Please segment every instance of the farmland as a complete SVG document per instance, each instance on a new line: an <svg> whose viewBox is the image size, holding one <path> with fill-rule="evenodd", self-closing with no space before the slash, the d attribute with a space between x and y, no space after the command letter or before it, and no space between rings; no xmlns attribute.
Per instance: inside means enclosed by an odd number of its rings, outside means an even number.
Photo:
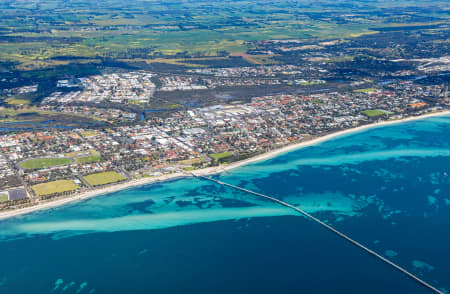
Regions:
<svg viewBox="0 0 450 294"><path fill-rule="evenodd" d="M305 38L342 38L358 36L377 32L374 28L385 31L392 27L399 28L407 22L426 27L437 25L449 16L438 10L432 14L424 16L422 12L410 12L402 19L399 14L394 23L389 15L399 13L399 7L408 3L396 2L396 6L386 1L377 3L344 1L337 3L330 1L315 3L309 0L294 2L281 1L276 3L244 0L226 2L222 1L191 1L187 2L159 1L132 1L124 2L117 0L99 1L79 0L75 1L45 0L27 2L13 0L0 2L0 61L13 63L16 70L31 71L49 68L65 67L76 64L82 68L88 65L99 65L109 60L135 61L139 59L149 63L164 63L191 66L189 60L197 58L223 58L232 54L249 58L244 52L255 48L254 41L270 39ZM443 7L446 1L434 1L432 7ZM258 63L264 61L250 57L249 61ZM415 5L427 6L427 2ZM347 15L350 10L352 16Z"/></svg>

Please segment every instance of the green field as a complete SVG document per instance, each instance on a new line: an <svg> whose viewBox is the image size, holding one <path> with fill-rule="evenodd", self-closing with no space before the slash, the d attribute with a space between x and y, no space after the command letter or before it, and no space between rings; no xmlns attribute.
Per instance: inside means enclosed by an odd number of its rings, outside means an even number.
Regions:
<svg viewBox="0 0 450 294"><path fill-rule="evenodd" d="M142 59L160 59L167 63L180 62L190 65L182 60L186 57L227 56L224 52L242 52L255 47L255 41L274 39L301 38L346 38L376 33L372 28L378 28L382 31L394 26L397 31L402 25L413 23L426 28L448 19L447 1L440 0L413 4L401 1L355 1L349 0L337 1L281 1L275 2L258 0L214 1L130 1L110 0L100 1L80 0L74 1L54 0L25 1L21 0L0 1L0 26L4 40L0 44L0 61L10 62L15 69L26 71L77 65L91 65L100 64L104 58L125 60ZM264 57L256 61L263 63L272 62ZM403 13L398 7L413 7ZM392 23L392 15L396 15L396 23ZM176 57L178 61L170 60L170 56Z"/></svg>
<svg viewBox="0 0 450 294"><path fill-rule="evenodd" d="M73 161L72 160L68 158L40 158L36 159L33 159L25 161L21 163L21 167L25 169L38 169L56 166L61 165L65 165L69 164Z"/></svg>
<svg viewBox="0 0 450 294"><path fill-rule="evenodd" d="M196 158L188 159L179 161L178 164L185 165L196 165L200 164L209 160L207 156L205 155L201 155L200 157Z"/></svg>
<svg viewBox="0 0 450 294"><path fill-rule="evenodd" d="M5 100L9 105L26 105L30 104L30 100L26 99L23 99L15 97L11 97Z"/></svg>
<svg viewBox="0 0 450 294"><path fill-rule="evenodd" d="M0 194L0 202L3 202L8 201L8 194Z"/></svg>
<svg viewBox="0 0 450 294"><path fill-rule="evenodd" d="M223 152L221 153L209 154L210 157L216 161L218 161L222 159L228 158L228 157L232 156L232 153L230 152Z"/></svg>
<svg viewBox="0 0 450 294"><path fill-rule="evenodd" d="M0 101L3 101L10 106L7 108L0 106L0 123L21 123L25 127L30 126L34 123L44 122L49 120L54 121L62 122L66 125L71 126L78 126L79 122L87 122L95 124L99 122L97 118L92 116L91 117L72 113L64 113L56 111L52 111L42 110L33 106L26 105L15 107L18 104L27 104L31 103L31 100L13 100L16 98L6 98L0 95Z"/></svg>
<svg viewBox="0 0 450 294"><path fill-rule="evenodd" d="M90 137L96 136L97 134L97 132L95 131L83 131L85 132L81 132L80 135L85 138Z"/></svg>
<svg viewBox="0 0 450 294"><path fill-rule="evenodd" d="M75 152L65 153L65 157L73 158L78 157L95 156L101 155L100 154L100 153L94 149L90 149L90 150L79 151Z"/></svg>
<svg viewBox="0 0 450 294"><path fill-rule="evenodd" d="M45 183L37 184L31 187L31 188L34 192L36 196L43 196L52 194L57 193L61 193L63 192L76 190L76 189L80 187L72 180L60 180L56 181L50 182Z"/></svg>
<svg viewBox="0 0 450 294"><path fill-rule="evenodd" d="M375 91L377 89L373 88L364 88L366 89L361 89L353 90L353 92L358 93L370 93Z"/></svg>
<svg viewBox="0 0 450 294"><path fill-rule="evenodd" d="M386 115L390 114L390 112L383 110L366 110L361 112L369 117L375 117L379 116Z"/></svg>
<svg viewBox="0 0 450 294"><path fill-rule="evenodd" d="M89 184L93 186L97 186L102 185L113 183L125 180L125 177L121 174L117 172L111 171L107 172L104 172L93 174L88 175L84 177Z"/></svg>
<svg viewBox="0 0 450 294"><path fill-rule="evenodd" d="M91 163L100 162L102 159L102 157L97 155L91 155L93 156L88 156L75 158L75 162L78 163L83 163L81 164L87 163Z"/></svg>

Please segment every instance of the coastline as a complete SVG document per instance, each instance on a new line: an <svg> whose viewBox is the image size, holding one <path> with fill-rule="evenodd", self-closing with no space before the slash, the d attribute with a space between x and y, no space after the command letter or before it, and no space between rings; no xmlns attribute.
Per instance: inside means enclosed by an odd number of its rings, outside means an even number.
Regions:
<svg viewBox="0 0 450 294"><path fill-rule="evenodd" d="M180 172L164 175L157 177L142 178L119 184L80 193L73 196L44 203L29 207L3 212L0 213L0 221L9 218L42 210L49 209L68 204L73 202L111 193L133 187L141 186L154 183L167 181L185 177L192 177L192 174L205 176L216 174L237 168L252 163L270 159L279 155L310 146L342 136L359 132L378 127L402 123L410 121L419 120L432 117L450 115L450 110L445 110L426 114L418 116L414 116L401 119L378 122L340 131L302 142L287 145L267 152L250 158L225 165L210 167L189 172Z"/></svg>

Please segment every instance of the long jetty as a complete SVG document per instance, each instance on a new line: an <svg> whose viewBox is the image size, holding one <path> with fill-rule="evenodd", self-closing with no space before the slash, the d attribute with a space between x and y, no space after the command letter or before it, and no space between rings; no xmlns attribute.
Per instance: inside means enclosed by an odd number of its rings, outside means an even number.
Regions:
<svg viewBox="0 0 450 294"><path fill-rule="evenodd" d="M298 212L308 218L317 223L336 234L347 241L365 251L371 255L375 257L388 264L417 282L423 286L436 293L443 294L445 293L411 273L404 268L398 265L386 258L365 246L341 232L327 224L303 210L297 207L276 198L269 196L256 192L234 185L230 184L208 177L192 173L193 176L199 178L214 182L220 185L229 187L250 194L267 199L271 201L292 209Z"/></svg>

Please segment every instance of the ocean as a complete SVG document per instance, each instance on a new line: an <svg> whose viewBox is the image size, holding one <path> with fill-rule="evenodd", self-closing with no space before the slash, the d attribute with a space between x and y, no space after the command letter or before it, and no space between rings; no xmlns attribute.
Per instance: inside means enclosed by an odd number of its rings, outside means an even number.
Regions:
<svg viewBox="0 0 450 294"><path fill-rule="evenodd" d="M0 221L0 293L14 294L41 293L186 293L430 293L430 291L391 267L293 211L269 201L197 178L186 178L119 191L60 207ZM397 263L431 284L445 291L450 289L450 115L374 128L338 137L334 139L225 172L213 178L275 197L301 208Z"/></svg>

